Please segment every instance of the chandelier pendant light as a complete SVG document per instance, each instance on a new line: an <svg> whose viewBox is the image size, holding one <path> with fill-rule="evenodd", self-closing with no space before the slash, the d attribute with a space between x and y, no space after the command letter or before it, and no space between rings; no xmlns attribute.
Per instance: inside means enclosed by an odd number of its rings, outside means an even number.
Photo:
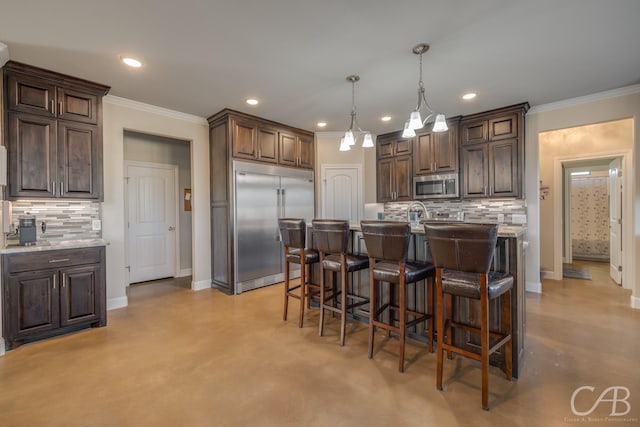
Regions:
<svg viewBox="0 0 640 427"><path fill-rule="evenodd" d="M374 147L375 142L371 132L362 130L358 125L357 120L355 98L355 83L359 81L360 77L357 75L349 75L345 79L352 84L352 107L350 115L350 124L349 128L345 133L341 141L339 151L349 151L356 142L356 138L359 136L353 132L357 130L359 133L364 135L363 140L362 147L367 148Z"/></svg>
<svg viewBox="0 0 640 427"><path fill-rule="evenodd" d="M422 55L429 50L429 45L424 42L415 46L412 50L414 54L419 55L419 72L418 95L418 102L416 108L411 112L408 120L404 126L402 137L411 137L415 136L415 130L423 128L426 122L435 115L435 121L432 130L435 132L443 132L448 130L445 115L440 113L435 113L429 105L426 99L424 85L422 75ZM427 114L425 118L423 119L420 111L424 109Z"/></svg>

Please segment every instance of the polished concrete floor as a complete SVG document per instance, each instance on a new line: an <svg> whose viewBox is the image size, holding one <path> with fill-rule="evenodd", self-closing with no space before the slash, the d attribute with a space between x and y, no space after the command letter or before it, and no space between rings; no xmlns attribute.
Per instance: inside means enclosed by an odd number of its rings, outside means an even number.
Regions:
<svg viewBox="0 0 640 427"><path fill-rule="evenodd" d="M288 322L281 321L281 285L272 286L231 297L214 290L190 291L186 280L168 280L129 288L129 307L108 312L108 326L24 345L0 357L0 426L491 426L544 426L589 424L624 422L628 425L640 423L640 311L629 309L629 292L612 283L606 265L577 263L592 269L594 280L543 281L543 294L527 294L527 332L525 364L518 381L508 382L497 368L490 373L490 412L480 409L480 370L477 362L458 357L445 363L445 391L435 390L436 355L428 353L424 344L410 341L407 350L409 364L404 374L397 372L397 340L381 338L373 360L367 359L367 330L364 324L350 323L345 348L338 345L338 319L329 319L324 338L317 335L318 310L309 311L303 329L298 329L294 310ZM575 400L576 410L586 412L609 385L630 388L629 412L608 422L604 418L612 412L611 402L602 401L588 417L574 417L571 408L572 393L580 386L595 386L594 392L581 391ZM625 404L618 401L617 413L624 412Z"/></svg>

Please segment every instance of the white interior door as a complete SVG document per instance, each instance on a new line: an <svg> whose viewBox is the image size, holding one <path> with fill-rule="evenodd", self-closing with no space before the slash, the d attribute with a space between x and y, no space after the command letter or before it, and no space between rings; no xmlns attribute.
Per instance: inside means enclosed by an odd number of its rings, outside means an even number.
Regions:
<svg viewBox="0 0 640 427"><path fill-rule="evenodd" d="M322 170L322 182L323 186L322 197L322 218L339 219L348 220L353 224L359 224L362 214L363 205L362 186L362 174L360 165L323 165Z"/></svg>
<svg viewBox="0 0 640 427"><path fill-rule="evenodd" d="M621 284L622 280L622 231L622 160L618 157L609 164L609 217L610 239L610 276L617 284Z"/></svg>
<svg viewBox="0 0 640 427"><path fill-rule="evenodd" d="M128 248L130 271L129 283L133 283L175 276L176 272L176 167L169 165L141 165L127 164L128 190Z"/></svg>

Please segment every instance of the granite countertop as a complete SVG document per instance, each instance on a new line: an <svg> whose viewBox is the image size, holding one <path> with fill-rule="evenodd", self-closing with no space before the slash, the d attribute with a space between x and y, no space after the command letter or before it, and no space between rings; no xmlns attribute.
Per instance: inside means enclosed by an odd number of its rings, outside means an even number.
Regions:
<svg viewBox="0 0 640 427"><path fill-rule="evenodd" d="M498 227L498 237L513 237L515 238L524 236L527 229L528 228L524 225L500 224ZM424 227L421 225L417 226L411 226L411 232L415 234L424 234ZM355 231L361 231L360 224L351 224L350 228Z"/></svg>
<svg viewBox="0 0 640 427"><path fill-rule="evenodd" d="M100 246L105 246L109 244L108 240L97 238L92 239L82 239L58 241L39 241L34 245L26 246L22 246L14 244L10 244L0 250L0 254L22 253L44 251L64 249L70 249Z"/></svg>

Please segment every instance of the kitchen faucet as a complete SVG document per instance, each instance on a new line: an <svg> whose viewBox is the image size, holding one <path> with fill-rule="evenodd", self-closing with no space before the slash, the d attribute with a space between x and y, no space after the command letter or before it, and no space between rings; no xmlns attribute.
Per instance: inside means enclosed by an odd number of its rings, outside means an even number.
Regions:
<svg viewBox="0 0 640 427"><path fill-rule="evenodd" d="M406 213L407 218L407 222L411 222L410 213L414 207L418 207L419 208L423 211L424 215L423 214L423 219L427 219L427 211L425 206L422 202L418 201L413 201L408 205ZM418 213L418 220L420 219L420 215Z"/></svg>

